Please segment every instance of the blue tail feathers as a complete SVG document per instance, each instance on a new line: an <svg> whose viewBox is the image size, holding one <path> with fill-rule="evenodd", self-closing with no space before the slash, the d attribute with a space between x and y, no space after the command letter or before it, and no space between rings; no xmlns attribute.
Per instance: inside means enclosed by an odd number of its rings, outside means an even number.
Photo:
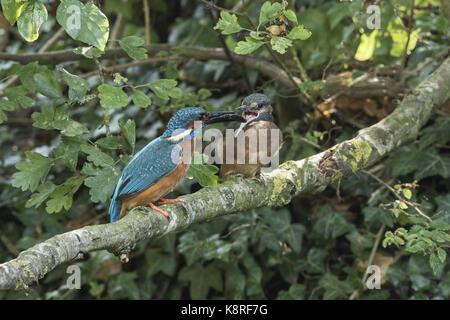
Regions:
<svg viewBox="0 0 450 320"><path fill-rule="evenodd" d="M120 201L116 201L115 198L116 197L113 197L109 209L110 221L111 223L117 221L120 213L122 204Z"/></svg>

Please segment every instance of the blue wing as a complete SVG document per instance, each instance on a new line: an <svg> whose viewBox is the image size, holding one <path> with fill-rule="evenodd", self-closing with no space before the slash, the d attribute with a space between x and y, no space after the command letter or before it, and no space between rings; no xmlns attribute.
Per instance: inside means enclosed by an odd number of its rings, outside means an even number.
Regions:
<svg viewBox="0 0 450 320"><path fill-rule="evenodd" d="M171 143L163 138L160 137L152 141L134 156L124 169L117 185L114 196L115 200L121 201L138 194L145 190L167 175L174 171L178 164L178 160L175 164L172 160L172 153L177 153L176 156L181 156L181 148L176 144Z"/></svg>

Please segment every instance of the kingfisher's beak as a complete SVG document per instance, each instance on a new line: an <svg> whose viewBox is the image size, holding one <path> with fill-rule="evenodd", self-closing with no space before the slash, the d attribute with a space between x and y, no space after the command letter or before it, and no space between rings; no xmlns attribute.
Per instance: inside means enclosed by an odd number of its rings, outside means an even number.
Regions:
<svg viewBox="0 0 450 320"><path fill-rule="evenodd" d="M244 111L249 109L249 106L245 105L240 105L242 106L238 107L238 110Z"/></svg>
<svg viewBox="0 0 450 320"><path fill-rule="evenodd" d="M245 119L241 116L230 111L220 111L216 112L207 112L202 120L204 124L209 124L221 122L228 122L232 121L245 122Z"/></svg>

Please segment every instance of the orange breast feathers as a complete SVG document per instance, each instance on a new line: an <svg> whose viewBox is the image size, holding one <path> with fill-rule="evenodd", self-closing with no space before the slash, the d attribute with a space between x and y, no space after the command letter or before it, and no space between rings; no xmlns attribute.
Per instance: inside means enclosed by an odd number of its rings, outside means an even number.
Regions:
<svg viewBox="0 0 450 320"><path fill-rule="evenodd" d="M168 194L181 182L189 167L193 150L194 150L194 139L190 140L185 140L180 143L182 150L182 156L179 163L173 172L163 178L145 190L135 196L125 200L122 203L121 211L119 215L119 220L123 217L127 211L137 206L147 205L156 201Z"/></svg>

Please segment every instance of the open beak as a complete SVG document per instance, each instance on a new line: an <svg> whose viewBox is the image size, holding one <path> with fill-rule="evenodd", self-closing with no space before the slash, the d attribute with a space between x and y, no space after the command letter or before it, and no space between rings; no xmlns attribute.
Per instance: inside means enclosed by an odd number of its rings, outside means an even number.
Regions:
<svg viewBox="0 0 450 320"><path fill-rule="evenodd" d="M206 113L203 119L204 124L209 124L221 122L228 122L232 121L245 122L245 119L241 116L230 111L219 111L217 112L210 112Z"/></svg>
<svg viewBox="0 0 450 320"><path fill-rule="evenodd" d="M240 132L253 120L259 117L259 113L260 112L256 111L248 106L244 105L241 106L237 108L242 111L242 116L244 119L243 123L240 124L240 126L235 133L235 137L237 137Z"/></svg>

